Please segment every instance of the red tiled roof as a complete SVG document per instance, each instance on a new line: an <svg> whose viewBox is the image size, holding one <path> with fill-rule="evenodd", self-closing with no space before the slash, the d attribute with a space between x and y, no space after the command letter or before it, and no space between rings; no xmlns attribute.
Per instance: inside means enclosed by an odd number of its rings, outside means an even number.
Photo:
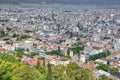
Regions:
<svg viewBox="0 0 120 80"><path fill-rule="evenodd" d="M120 36L115 36L114 38L120 39Z"/></svg>
<svg viewBox="0 0 120 80"><path fill-rule="evenodd" d="M93 49L98 50L102 49L103 48L97 47L92 47Z"/></svg>
<svg viewBox="0 0 120 80"><path fill-rule="evenodd" d="M80 41L81 44L85 44L89 41Z"/></svg>
<svg viewBox="0 0 120 80"><path fill-rule="evenodd" d="M40 65L48 64L50 61L50 59L47 59L43 60L39 60Z"/></svg>
<svg viewBox="0 0 120 80"><path fill-rule="evenodd" d="M90 62L88 63L83 65L84 68L88 68L89 69L92 71L96 71L97 70L94 66L94 62Z"/></svg>
<svg viewBox="0 0 120 80"><path fill-rule="evenodd" d="M120 52L114 52L112 53L116 55L120 54Z"/></svg>
<svg viewBox="0 0 120 80"><path fill-rule="evenodd" d="M4 50L1 46L0 48L0 52L4 53L8 53L9 51L8 50Z"/></svg>
<svg viewBox="0 0 120 80"><path fill-rule="evenodd" d="M48 63L50 60L51 59L39 60L36 58L31 58L24 56L23 59L23 61L32 66L37 66L37 65L39 62L41 66L42 65L45 63L46 64L48 64Z"/></svg>

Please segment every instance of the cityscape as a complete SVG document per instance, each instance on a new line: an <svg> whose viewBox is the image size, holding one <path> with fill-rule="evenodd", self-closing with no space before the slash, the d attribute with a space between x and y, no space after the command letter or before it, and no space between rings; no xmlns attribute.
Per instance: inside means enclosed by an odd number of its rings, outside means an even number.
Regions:
<svg viewBox="0 0 120 80"><path fill-rule="evenodd" d="M41 4L33 3L34 4L29 3L11 4L0 4L0 80L120 80L120 6L116 5L110 6L92 4L71 5L73 4L66 5L57 3L49 4L42 2Z"/></svg>

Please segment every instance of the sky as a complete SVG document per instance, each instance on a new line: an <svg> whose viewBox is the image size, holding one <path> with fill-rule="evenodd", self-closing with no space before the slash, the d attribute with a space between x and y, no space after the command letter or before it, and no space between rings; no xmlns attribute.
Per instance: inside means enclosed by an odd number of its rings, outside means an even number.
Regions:
<svg viewBox="0 0 120 80"><path fill-rule="evenodd" d="M39 3L43 2L50 3L55 3L68 4L79 4L77 5L82 4L92 4L105 5L116 5L120 4L120 0L0 0L0 3Z"/></svg>

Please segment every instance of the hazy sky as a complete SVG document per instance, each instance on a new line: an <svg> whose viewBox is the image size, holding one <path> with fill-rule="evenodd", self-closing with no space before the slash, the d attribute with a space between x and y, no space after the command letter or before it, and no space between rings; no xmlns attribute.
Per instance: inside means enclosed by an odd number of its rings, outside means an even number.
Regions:
<svg viewBox="0 0 120 80"><path fill-rule="evenodd" d="M50 3L56 3L69 4L99 4L102 5L100 4L107 5L109 4L110 5L120 4L120 0L0 0L0 3L39 3L43 2Z"/></svg>

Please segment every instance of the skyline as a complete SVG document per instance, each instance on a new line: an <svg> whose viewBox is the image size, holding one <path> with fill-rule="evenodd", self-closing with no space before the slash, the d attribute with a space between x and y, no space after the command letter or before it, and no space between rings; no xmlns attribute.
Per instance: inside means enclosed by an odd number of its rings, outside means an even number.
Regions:
<svg viewBox="0 0 120 80"><path fill-rule="evenodd" d="M40 3L44 2L48 4L51 3L57 3L70 5L69 4L75 5L86 4L90 4L103 5L119 5L120 4L120 0L0 0L0 4L4 4L8 3L13 4L26 3Z"/></svg>

